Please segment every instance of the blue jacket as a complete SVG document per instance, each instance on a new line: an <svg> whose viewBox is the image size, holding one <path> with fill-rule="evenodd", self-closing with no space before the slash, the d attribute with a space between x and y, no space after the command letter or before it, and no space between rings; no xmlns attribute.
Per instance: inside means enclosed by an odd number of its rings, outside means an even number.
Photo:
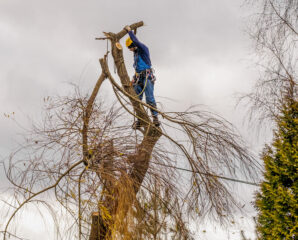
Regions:
<svg viewBox="0 0 298 240"><path fill-rule="evenodd" d="M134 53L134 67L137 73L138 73L147 69L150 69L151 67L151 63L149 50L144 44L139 41L132 31L128 31L130 32L128 33L133 43L137 46L137 50Z"/></svg>

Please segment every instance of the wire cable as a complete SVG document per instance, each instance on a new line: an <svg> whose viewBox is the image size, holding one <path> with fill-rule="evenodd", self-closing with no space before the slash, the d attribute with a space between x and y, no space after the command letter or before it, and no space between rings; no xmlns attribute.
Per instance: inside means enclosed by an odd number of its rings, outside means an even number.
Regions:
<svg viewBox="0 0 298 240"><path fill-rule="evenodd" d="M155 162L152 163L163 166L172 168L183 171L189 172L196 173L204 175L211 176L222 179L229 181L231 181L246 184L255 186L259 186L259 184L242 180L220 176L208 173L204 173L197 171L195 171L179 167L169 165Z"/></svg>

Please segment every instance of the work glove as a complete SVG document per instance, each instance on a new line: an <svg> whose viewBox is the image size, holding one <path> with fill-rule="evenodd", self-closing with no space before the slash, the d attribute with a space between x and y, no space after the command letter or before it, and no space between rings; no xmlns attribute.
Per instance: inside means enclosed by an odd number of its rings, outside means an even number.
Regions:
<svg viewBox="0 0 298 240"><path fill-rule="evenodd" d="M135 75L132 77L131 84L132 86L136 84L137 83L137 79Z"/></svg>
<svg viewBox="0 0 298 240"><path fill-rule="evenodd" d="M129 27L128 25L123 28L128 32L131 31L130 25Z"/></svg>

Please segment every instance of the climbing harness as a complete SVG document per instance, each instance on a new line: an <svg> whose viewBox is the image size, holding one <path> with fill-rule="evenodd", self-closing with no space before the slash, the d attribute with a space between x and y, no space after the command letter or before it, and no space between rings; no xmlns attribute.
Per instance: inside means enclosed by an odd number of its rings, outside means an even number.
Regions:
<svg viewBox="0 0 298 240"><path fill-rule="evenodd" d="M140 78L144 76L144 74L146 74L145 77L145 81L144 86L142 90L138 95L137 93L137 97L140 97L138 96L142 95L146 88L149 77L151 77L150 81L152 81L154 83L156 80L156 78L153 73L154 73L154 70L152 69L147 69L139 73L135 73L134 77L135 83L134 81L134 85L137 85L139 82Z"/></svg>

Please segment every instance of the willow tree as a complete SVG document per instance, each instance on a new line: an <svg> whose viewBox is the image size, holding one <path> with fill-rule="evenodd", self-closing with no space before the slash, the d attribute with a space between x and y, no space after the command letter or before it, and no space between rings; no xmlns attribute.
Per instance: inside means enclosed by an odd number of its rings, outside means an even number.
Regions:
<svg viewBox="0 0 298 240"><path fill-rule="evenodd" d="M3 232L5 240L16 224L12 224L26 205L33 204L45 205L56 220L57 238L66 239L72 238L81 239L165 239L169 236L173 239L192 239L188 221L209 216L220 222L232 218L233 209L238 207L237 203L225 181L239 176L253 179L256 173L255 164L244 144L231 124L217 115L202 110L191 108L183 112L159 112L163 119L162 128L154 126L146 110L151 107L138 99L131 84L127 71L120 41L126 34L125 29L117 33L104 33L104 37L99 39L110 41L112 51L100 59L101 73L91 94L82 94L77 87L73 96L45 98L46 109L43 121L38 125L34 125L24 145L10 157L9 164L6 168L6 174L13 187L13 197L5 200L9 207L7 223ZM108 106L104 98L99 102L101 85L105 81L109 82L115 95L116 103ZM62 215L68 219L57 221L56 205L50 205L54 199L67 211ZM117 71L117 79L110 73L107 58L111 54ZM130 123L135 117L140 120L142 128L137 132L131 129ZM130 26L133 31L144 25L142 21ZM187 169L185 173L180 172L182 168ZM61 226L67 225L68 232Z"/></svg>

